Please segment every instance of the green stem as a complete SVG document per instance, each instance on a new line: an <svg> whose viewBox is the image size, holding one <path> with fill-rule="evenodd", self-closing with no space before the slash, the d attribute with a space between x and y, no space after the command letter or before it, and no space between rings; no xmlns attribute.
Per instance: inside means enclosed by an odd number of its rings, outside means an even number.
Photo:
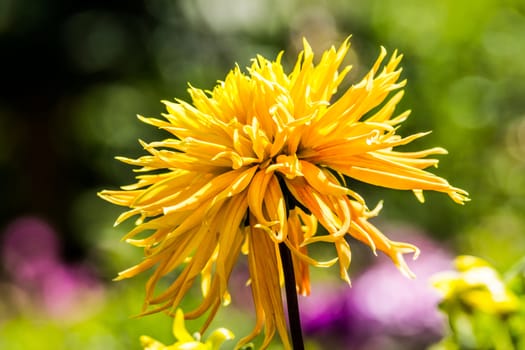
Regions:
<svg viewBox="0 0 525 350"><path fill-rule="evenodd" d="M304 344L302 334L296 287L296 283L291 252L283 241L279 246L280 253L284 276L288 316L290 330L293 349L296 350L304 350Z"/></svg>

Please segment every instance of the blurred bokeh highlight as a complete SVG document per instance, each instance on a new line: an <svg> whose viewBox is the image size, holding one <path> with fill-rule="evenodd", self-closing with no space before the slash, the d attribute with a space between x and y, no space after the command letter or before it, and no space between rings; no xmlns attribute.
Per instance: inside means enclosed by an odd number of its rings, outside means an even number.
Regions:
<svg viewBox="0 0 525 350"><path fill-rule="evenodd" d="M134 180L130 167L114 160L115 155L135 157L143 153L137 140L154 141L166 135L139 122L134 115L157 116L164 112L160 100L188 99L187 84L210 90L236 63L244 68L257 53L271 59L284 49L284 62L291 66L305 36L318 53L352 34L351 70L347 83L358 80L377 55L380 45L403 52L403 76L409 80L400 108L413 110L411 116L399 133L404 136L419 131L434 131L414 146L419 149L441 145L449 151L435 172L471 194L472 201L463 208L453 204L444 195L428 193L426 204L421 204L409 193L388 191L355 183L371 206L383 199L386 205L375 222L386 234L419 244L422 256L410 264L419 279L407 280L382 259L375 259L367 247L353 244L354 260L351 267L352 289L337 279L337 271L312 270L314 287L310 299L300 300L308 349L422 349L441 338L445 321L435 308L438 298L427 280L432 273L452 268L453 255L466 254L478 255L500 270L507 270L525 253L525 4L520 0L454 0L403 1L293 0L156 0L130 1L0 0L0 297L0 349L8 349L88 349L140 349L139 336L145 334L169 343L172 323L164 314L132 319L141 309L145 278L115 283L110 281L119 271L136 263L141 253L119 240L129 226L111 227L121 210L97 198L96 192ZM227 327L240 337L252 328L252 318L245 272L241 266L231 284L234 303L221 313L211 328Z"/></svg>

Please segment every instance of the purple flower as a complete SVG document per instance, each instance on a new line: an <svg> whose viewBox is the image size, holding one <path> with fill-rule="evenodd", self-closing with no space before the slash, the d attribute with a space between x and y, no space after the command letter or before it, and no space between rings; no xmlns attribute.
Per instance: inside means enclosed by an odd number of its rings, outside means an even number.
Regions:
<svg viewBox="0 0 525 350"><path fill-rule="evenodd" d="M421 248L421 256L409 266L416 275L416 279L408 279L397 270L386 256L380 256L373 265L352 280L352 288L334 283L317 283L310 297L300 299L300 305L303 328L306 335L318 340L326 348L343 348L350 347L354 349L420 349L433 342L441 335L443 328L443 319L436 307L440 297L430 284L429 279L436 272L450 269L453 257L444 248L410 228L388 229L392 236L402 236L404 240L409 240Z"/></svg>
<svg viewBox="0 0 525 350"><path fill-rule="evenodd" d="M17 283L24 284L28 283L33 284L45 277L57 262L59 258L59 243L55 233L51 227L44 221L34 217L22 217L9 224L4 233L5 237L3 247L2 256L6 269Z"/></svg>
<svg viewBox="0 0 525 350"><path fill-rule="evenodd" d="M55 232L47 223L40 219L33 217L23 217L16 220L7 227L4 233L5 238L2 251L2 258L7 271L12 279L16 292L25 294L25 297L17 296L15 300L29 300L34 303L33 307L42 310L50 317L61 319L79 318L88 311L93 310L93 306L103 295L103 288L96 278L93 272L83 265L76 266L63 263L59 255L59 242Z"/></svg>

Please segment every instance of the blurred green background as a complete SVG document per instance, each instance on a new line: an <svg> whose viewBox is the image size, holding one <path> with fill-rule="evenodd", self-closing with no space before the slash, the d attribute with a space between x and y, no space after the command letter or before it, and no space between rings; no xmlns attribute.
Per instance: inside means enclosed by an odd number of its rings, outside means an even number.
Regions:
<svg viewBox="0 0 525 350"><path fill-rule="evenodd" d="M413 114L398 132L403 135L433 129L433 133L410 146L419 149L442 145L450 152L433 171L471 194L472 201L462 208L441 194L426 194L427 202L421 206L410 193L386 190L355 184L371 206L384 198L385 204L381 217L373 221L380 227L408 226L438 243L451 254L476 254L505 270L525 252L525 58L525 2L521 0L427 0L316 1L282 0L132 0L128 1L0 0L0 239L3 259L0 277L0 349L53 349L139 349L138 336L144 333L170 342L170 323L163 314L134 320L128 318L141 310L144 278L116 283L110 281L117 272L139 261L141 252L119 241L121 236L131 226L111 227L121 210L98 199L95 192L133 182L131 168L112 159L117 155L134 157L143 153L137 139L153 141L166 135L139 122L134 115L158 116L163 112L162 99L187 98L187 83L209 90L237 63L244 68L257 53L273 59L284 48L286 64L290 67L300 49L303 35L318 53L352 33L352 70L349 81L360 79L377 56L380 45L403 52L403 76L409 80L399 111L410 108ZM243 320L252 317L245 309L233 307L225 319L239 338L252 327ZM350 276L358 276L371 255L366 247L353 243L357 257ZM28 265L25 255L48 262L36 269ZM43 255L45 244L54 244L55 254ZM26 232L41 232L42 243L34 238ZM324 348L316 340L312 337L311 348Z"/></svg>

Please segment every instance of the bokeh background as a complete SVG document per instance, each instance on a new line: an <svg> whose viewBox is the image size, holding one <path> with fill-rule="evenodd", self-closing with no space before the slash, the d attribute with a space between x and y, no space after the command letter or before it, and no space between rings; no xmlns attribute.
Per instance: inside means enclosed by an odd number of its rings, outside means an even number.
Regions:
<svg viewBox="0 0 525 350"><path fill-rule="evenodd" d="M511 266L525 251L525 28L525 3L521 0L402 0L366 1L330 0L132 0L128 1L0 0L0 280L0 349L140 349L138 337L144 333L170 343L171 323L164 314L132 319L141 309L145 278L111 283L117 272L135 263L142 253L119 240L129 226L111 227L121 209L100 201L95 192L133 182L131 168L112 159L116 155L134 157L143 153L137 139L152 141L166 135L139 122L134 115L157 116L164 111L160 99L187 98L187 83L209 90L237 63L244 68L257 53L273 59L284 48L286 65L291 66L305 36L318 53L352 33L351 62L354 67L347 81L360 79L377 56L380 45L402 51L406 93L399 110L412 109L412 115L399 132L403 135L430 129L434 132L412 146L421 149L440 145L450 150L434 172L471 193L472 201L462 208L441 194L427 194L427 202L422 205L410 194L354 184L372 206L383 198L386 206L374 222L392 237L419 243L423 251L420 260L410 263L419 278L415 281L404 280L382 257L374 258L368 248L352 243L355 259L351 269L353 289L342 284L334 270L313 271L313 296L301 302L308 349L421 349L440 338L443 320L434 309L436 299L426 280L432 273L450 268L450 258L459 253L480 255L502 270ZM212 324L228 327L241 338L253 325L242 263L233 282L234 303Z"/></svg>

